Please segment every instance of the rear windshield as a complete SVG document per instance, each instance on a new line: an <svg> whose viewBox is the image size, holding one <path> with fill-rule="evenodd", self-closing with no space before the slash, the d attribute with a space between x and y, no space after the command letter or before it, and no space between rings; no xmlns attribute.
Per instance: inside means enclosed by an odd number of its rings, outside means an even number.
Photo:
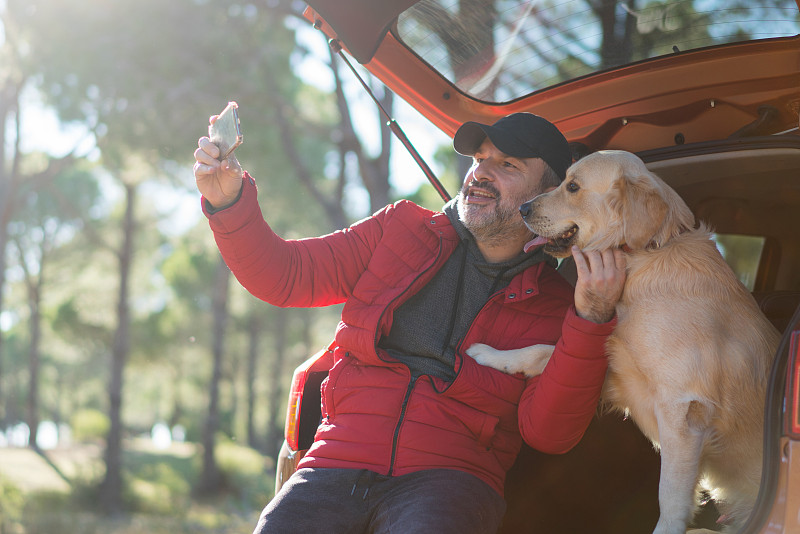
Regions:
<svg viewBox="0 0 800 534"><path fill-rule="evenodd" d="M741 282L746 286L748 290L753 291L766 239L758 236L723 234L715 234L714 239L721 254Z"/></svg>
<svg viewBox="0 0 800 534"><path fill-rule="evenodd" d="M507 102L544 88L588 74L642 60L704 47L751 40L794 36L800 33L796 0L679 0L675 1L517 0L422 0L401 15L395 31L399 39L463 92L486 102Z"/></svg>

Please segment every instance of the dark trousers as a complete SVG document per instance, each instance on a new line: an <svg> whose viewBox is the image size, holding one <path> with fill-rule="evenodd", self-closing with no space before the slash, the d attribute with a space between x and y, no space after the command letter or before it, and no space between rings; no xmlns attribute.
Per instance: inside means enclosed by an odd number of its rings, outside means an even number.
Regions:
<svg viewBox="0 0 800 534"><path fill-rule="evenodd" d="M365 470L304 468L292 475L263 511L253 534L379 533L408 534L418 533L455 534L494 534L499 527L506 507L503 498L487 484L473 475L461 471L441 469L427 470L396 477L384 476Z"/></svg>

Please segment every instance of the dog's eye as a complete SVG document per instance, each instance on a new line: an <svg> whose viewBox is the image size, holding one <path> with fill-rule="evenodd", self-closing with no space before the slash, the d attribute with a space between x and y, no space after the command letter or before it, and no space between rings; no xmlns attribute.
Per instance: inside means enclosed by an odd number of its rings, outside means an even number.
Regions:
<svg viewBox="0 0 800 534"><path fill-rule="evenodd" d="M565 186L567 191L572 193L577 192L580 188L580 187L576 182L572 181L570 181Z"/></svg>

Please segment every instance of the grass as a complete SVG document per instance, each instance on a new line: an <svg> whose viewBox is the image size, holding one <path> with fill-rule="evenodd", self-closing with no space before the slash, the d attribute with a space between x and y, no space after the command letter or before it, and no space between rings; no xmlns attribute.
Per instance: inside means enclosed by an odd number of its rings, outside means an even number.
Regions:
<svg viewBox="0 0 800 534"><path fill-rule="evenodd" d="M47 459L28 449L0 449L0 534L42 534L56 532L75 534L226 534L253 532L260 511L272 495L273 479L271 461L252 449L229 442L220 442L214 454L227 482L216 496L200 500L192 498L192 488L200 473L200 449L190 444L176 444L164 451L149 447L149 442L134 440L126 444L123 459L126 515L113 518L105 516L96 509L97 496L96 489L104 474L101 447L85 445L46 452Z"/></svg>

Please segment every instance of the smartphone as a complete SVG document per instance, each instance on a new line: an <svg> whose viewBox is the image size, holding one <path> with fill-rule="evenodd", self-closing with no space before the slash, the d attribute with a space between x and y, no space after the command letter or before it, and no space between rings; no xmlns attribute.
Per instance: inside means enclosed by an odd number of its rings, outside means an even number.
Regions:
<svg viewBox="0 0 800 534"><path fill-rule="evenodd" d="M219 115L215 122L209 126L209 139L218 146L220 150L219 161L223 160L229 156L243 141L238 113L238 103L231 101Z"/></svg>

